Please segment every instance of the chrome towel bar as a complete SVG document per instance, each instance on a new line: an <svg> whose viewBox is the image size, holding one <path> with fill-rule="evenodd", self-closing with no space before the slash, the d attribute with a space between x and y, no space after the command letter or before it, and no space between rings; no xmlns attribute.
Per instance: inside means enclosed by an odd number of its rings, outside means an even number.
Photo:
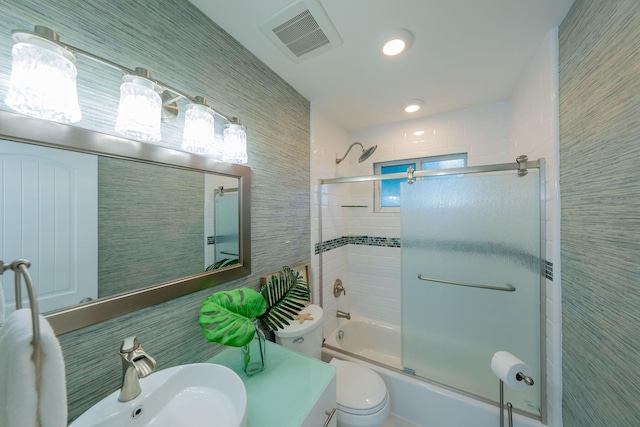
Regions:
<svg viewBox="0 0 640 427"><path fill-rule="evenodd" d="M424 277L421 273L417 277L421 280L453 285L458 286L470 287L477 288L502 291L513 292L517 289L514 286L508 283L503 286L494 286L477 284L461 282L451 281Z"/></svg>

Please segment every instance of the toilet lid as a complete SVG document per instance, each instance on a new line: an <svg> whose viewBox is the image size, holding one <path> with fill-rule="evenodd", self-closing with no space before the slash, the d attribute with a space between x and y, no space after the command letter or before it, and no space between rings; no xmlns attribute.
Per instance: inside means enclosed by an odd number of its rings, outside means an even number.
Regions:
<svg viewBox="0 0 640 427"><path fill-rule="evenodd" d="M299 311L299 314L309 313L314 320L306 320L301 323L297 320L289 320L290 325L286 325L281 329L274 331L275 335L281 338L288 338L301 336L320 326L323 314L323 309L319 306L315 304L311 304Z"/></svg>
<svg viewBox="0 0 640 427"><path fill-rule="evenodd" d="M386 386L380 376L371 369L353 362L345 361L334 358L329 363L337 368L336 376L337 384L337 405L339 409L345 412L357 415L365 415L377 412L386 404L388 398Z"/></svg>

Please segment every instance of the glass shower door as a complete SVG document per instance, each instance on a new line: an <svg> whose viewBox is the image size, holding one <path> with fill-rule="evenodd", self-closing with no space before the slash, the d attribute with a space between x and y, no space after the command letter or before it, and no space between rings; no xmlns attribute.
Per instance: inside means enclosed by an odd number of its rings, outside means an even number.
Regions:
<svg viewBox="0 0 640 427"><path fill-rule="evenodd" d="M225 263L237 261L239 257L239 227L238 216L239 208L238 191L236 189L222 191L216 190L214 198L214 213L215 219L214 223L215 233L215 263ZM229 265L224 264L222 266Z"/></svg>
<svg viewBox="0 0 640 427"><path fill-rule="evenodd" d="M433 381L485 399L498 400L498 380L489 366L493 355L498 350L509 351L532 367L535 385L524 391L514 391L505 386L505 401L510 401L516 408L536 415L540 413L540 195L538 171L531 171L524 177L503 173L432 178L401 186L402 254L402 357L405 370Z"/></svg>

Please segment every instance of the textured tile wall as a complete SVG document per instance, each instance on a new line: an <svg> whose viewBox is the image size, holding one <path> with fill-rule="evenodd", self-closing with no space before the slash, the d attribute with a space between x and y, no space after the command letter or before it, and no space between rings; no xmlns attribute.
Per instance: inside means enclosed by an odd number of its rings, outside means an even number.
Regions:
<svg viewBox="0 0 640 427"><path fill-rule="evenodd" d="M560 158L563 337L563 426L636 426L640 412L640 246L638 242L640 235L640 96L640 3L635 0L577 0L559 28L560 66Z"/></svg>
<svg viewBox="0 0 640 427"><path fill-rule="evenodd" d="M216 107L226 114L239 116L248 129L249 165L252 169L252 275L222 287L259 286L259 277L279 269L284 265L296 265L310 260L310 165L310 103L231 37L185 0L94 1L64 0L53 2L23 0L0 4L0 98L4 98L10 63L11 29L32 29L35 24L46 25L58 31L63 41L88 50L129 67L146 66L154 77L167 82L193 95L203 94ZM213 291L206 290L191 295L64 335L60 337L66 364L70 419L73 419L98 400L119 387L120 367L118 352L121 339L129 335L138 335L146 350L158 360L160 369L178 364L204 361L220 349L204 339L197 324L198 312L202 300ZM77 62L79 73L79 94L84 117L79 126L112 134L119 93L120 74L81 58ZM163 127L163 144L173 148L180 143L182 118Z"/></svg>
<svg viewBox="0 0 640 427"><path fill-rule="evenodd" d="M546 252L546 306L547 400L548 422L550 426L562 426L561 411L561 286L557 267L554 280L554 265L559 267L560 253L560 206L559 202L558 93L558 51L557 28L549 33L520 79L511 100L512 109L511 142L511 158L526 154L530 159L544 158L546 162L545 190L546 242L545 248Z"/></svg>
<svg viewBox="0 0 640 427"><path fill-rule="evenodd" d="M204 216L204 173L164 167L115 158L98 157L98 297L105 297L195 274L204 270L203 232ZM122 268L124 260L130 263L136 268Z"/></svg>

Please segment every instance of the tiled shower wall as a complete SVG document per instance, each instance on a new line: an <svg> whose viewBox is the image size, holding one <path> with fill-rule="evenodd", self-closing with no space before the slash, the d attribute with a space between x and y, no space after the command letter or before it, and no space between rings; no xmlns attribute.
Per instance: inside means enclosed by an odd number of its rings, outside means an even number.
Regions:
<svg viewBox="0 0 640 427"><path fill-rule="evenodd" d="M347 268L346 249L345 245L322 254L322 266L320 266L320 255L315 253L314 246L319 240L319 206L322 206L322 240L325 241L342 238L347 232L345 219L339 210L329 203L333 200L346 200L346 193L345 188L317 184L319 179L345 175L343 165L337 165L335 160L343 155L349 143L348 134L344 129L336 125L320 111L312 105L311 112L311 150L312 154L311 167L311 222L312 226L310 251L312 255L311 262L311 277L314 303L320 304L320 271L322 271L322 284L324 316L323 321L323 330L325 335L334 329L337 323L335 315L337 308L337 301L333 298L332 288L336 279L346 277ZM320 190L321 200L317 199Z"/></svg>
<svg viewBox="0 0 640 427"><path fill-rule="evenodd" d="M640 411L640 167L640 3L636 0L576 0L559 29L560 65L560 169L562 225L563 403L563 418L565 427L590 426L638 426Z"/></svg>
<svg viewBox="0 0 640 427"><path fill-rule="evenodd" d="M120 0L100 1L64 0L50 1L22 0L0 2L0 100L5 96L11 57L11 29L32 29L35 24L46 25L59 32L62 40L132 68L142 66L149 68L153 76L191 94L207 96L211 104L227 114L237 115L248 128L249 165L251 170L252 275L221 286L225 289L246 286L258 288L260 277L279 270L283 265L295 265L309 261L310 234L310 161L310 103L241 45L186 0ZM137 334L147 351L158 360L158 370L179 364L205 361L220 350L220 346L207 342L198 325L198 312L203 300L217 289L209 289L59 336L66 365L69 416L71 421L94 403L120 386L121 369L118 352L122 338ZM84 118L78 126L113 134L121 74L79 57L79 92ZM174 147L180 143L182 114L176 122L163 125L163 144ZM7 107L0 101L0 108Z"/></svg>
<svg viewBox="0 0 640 427"><path fill-rule="evenodd" d="M358 153L353 153L339 166L344 167L347 176L372 175L374 162L455 153L468 153L469 166L508 162L509 147L510 109L509 101L495 104L402 122L350 133L350 141L360 141L364 146L379 145L376 151L366 162L357 163ZM348 275L342 278L350 296L351 312L397 325L400 325L400 249L396 247L386 247L349 244L347 248ZM336 214L344 218L347 235L394 238L400 238L400 213L387 213L373 212L373 183L356 183L352 184L335 184L331 187L343 187L346 194L342 199L330 198L329 203ZM425 131L422 136L413 136L414 131Z"/></svg>
<svg viewBox="0 0 640 427"><path fill-rule="evenodd" d="M557 30L552 30L547 36L520 81L512 99L511 158L526 154L531 160L545 158L545 202L546 236L545 255L547 263L546 296L546 335L547 400L548 422L550 426L562 426L561 411L562 398L561 391L561 289L559 268L560 254L559 240L560 234L559 174L558 129L558 53Z"/></svg>

